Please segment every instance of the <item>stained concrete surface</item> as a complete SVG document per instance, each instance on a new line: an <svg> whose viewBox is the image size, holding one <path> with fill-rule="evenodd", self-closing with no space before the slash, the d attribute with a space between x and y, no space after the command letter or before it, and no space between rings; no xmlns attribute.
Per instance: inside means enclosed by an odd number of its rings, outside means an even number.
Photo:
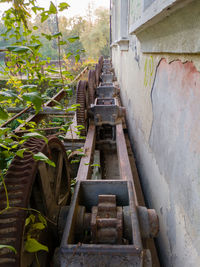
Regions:
<svg viewBox="0 0 200 267"><path fill-rule="evenodd" d="M167 235L170 236L169 242L171 254L170 261L171 266L185 266L185 257L188 257L187 261L194 266L200 265L200 212L199 208L200 198L200 183L199 179L200 165L200 126L199 122L200 114L200 74L191 61L184 64L180 61L175 61L169 64L163 59L160 63L157 70L155 81L152 90L153 121L151 134L149 142L161 175L163 175L169 189L169 196L170 206L165 214L166 218ZM182 257L180 257L182 251Z"/></svg>
<svg viewBox="0 0 200 267"><path fill-rule="evenodd" d="M200 202L199 196L200 152L200 130L198 120L200 113L200 81L199 83L200 76L198 64L200 56L194 55L147 55L142 54L137 46L137 52L139 56L139 63L135 58L134 38L130 41L132 44L128 52L120 52L119 47L112 50L112 58L116 73L121 89L122 100L128 111L127 116L128 126L136 158L138 168L147 203L150 208L155 208L159 216L160 224L160 232L157 241L162 267L177 267L200 266L200 244L199 240L200 232L199 222L200 216L198 207Z"/></svg>

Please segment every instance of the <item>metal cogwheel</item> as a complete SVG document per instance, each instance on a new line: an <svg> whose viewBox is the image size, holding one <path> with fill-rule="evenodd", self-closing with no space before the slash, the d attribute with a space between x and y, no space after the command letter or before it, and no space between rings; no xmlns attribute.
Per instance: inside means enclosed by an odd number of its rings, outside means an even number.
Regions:
<svg viewBox="0 0 200 267"><path fill-rule="evenodd" d="M76 103L80 105L77 109L76 111L76 115L77 125L81 125L85 127L85 129L82 129L81 131L81 135L86 135L86 126L87 126L86 121L86 112L85 114L86 108L86 94L87 82L85 81L80 80L77 85L76 99Z"/></svg>
<svg viewBox="0 0 200 267"><path fill-rule="evenodd" d="M95 72L94 70L90 70L88 74L88 100L89 100L88 102L89 106L94 103L95 96L96 80Z"/></svg>
<svg viewBox="0 0 200 267"><path fill-rule="evenodd" d="M0 267L13 267L30 266L32 263L34 253L28 253L30 256L27 265L25 258L24 243L25 222L29 208L38 210L57 225L57 223L60 207L66 204L70 196L70 186L69 165L64 146L57 137L51 136L47 145L44 140L36 138L31 138L21 147L26 149L22 158L18 156L15 156L8 170L4 179L7 191L10 208L0 214L0 244L13 246L16 250L17 254L6 248L0 249ZM41 152L57 165L53 167L42 161L35 161L32 155ZM1 211L6 208L6 194L3 186L1 184L0 193L0 209Z"/></svg>

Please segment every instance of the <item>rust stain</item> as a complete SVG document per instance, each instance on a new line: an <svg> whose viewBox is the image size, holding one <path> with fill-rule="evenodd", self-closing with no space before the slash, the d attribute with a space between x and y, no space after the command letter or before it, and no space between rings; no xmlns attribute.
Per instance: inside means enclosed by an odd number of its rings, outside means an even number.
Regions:
<svg viewBox="0 0 200 267"><path fill-rule="evenodd" d="M168 84L167 84L169 92L171 92L176 98L177 103L179 106L179 112L188 111L185 114L184 133L185 139L190 140L189 148L195 152L200 152L200 137L199 139L200 129L196 126L199 124L200 108L200 73L192 62L187 62L183 63L179 60L169 63L168 64L164 58L160 63L157 74L158 76L164 72L166 76ZM182 114L175 114L179 116Z"/></svg>

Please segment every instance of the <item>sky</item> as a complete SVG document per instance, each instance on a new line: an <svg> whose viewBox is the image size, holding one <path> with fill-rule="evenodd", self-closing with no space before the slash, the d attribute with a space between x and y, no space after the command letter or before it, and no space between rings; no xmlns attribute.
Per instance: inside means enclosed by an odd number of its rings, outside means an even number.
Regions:
<svg viewBox="0 0 200 267"><path fill-rule="evenodd" d="M58 5L61 2L67 2L70 6L70 8L62 12L61 14L66 16L67 17L72 17L76 15L86 16L87 13L86 12L87 9L89 4L95 9L99 7L104 7L109 9L109 6L110 0L65 0L52 0L53 3L56 4L56 1ZM38 5L43 7L48 8L50 3L50 1L48 0L37 0ZM0 13L1 13L7 9L9 4L3 3L1 4L0 5Z"/></svg>

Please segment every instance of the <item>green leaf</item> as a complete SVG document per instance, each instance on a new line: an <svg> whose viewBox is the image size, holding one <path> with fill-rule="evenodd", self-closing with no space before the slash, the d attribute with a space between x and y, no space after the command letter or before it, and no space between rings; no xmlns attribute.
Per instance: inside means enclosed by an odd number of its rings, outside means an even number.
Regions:
<svg viewBox="0 0 200 267"><path fill-rule="evenodd" d="M0 128L0 135L2 135L10 131L10 128Z"/></svg>
<svg viewBox="0 0 200 267"><path fill-rule="evenodd" d="M38 251L43 250L48 252L48 247L44 245L43 245L37 241L37 240L33 238L30 238L26 241L25 246L25 250L28 252L33 253Z"/></svg>
<svg viewBox="0 0 200 267"><path fill-rule="evenodd" d="M74 41L79 40L79 36L72 36L74 37L69 37L67 40L71 43L76 42Z"/></svg>
<svg viewBox="0 0 200 267"><path fill-rule="evenodd" d="M44 8L36 6L35 6L31 8L34 12L36 15L38 9L39 12L40 11L44 11Z"/></svg>
<svg viewBox="0 0 200 267"><path fill-rule="evenodd" d="M6 146L5 145L0 143L0 147L1 147L7 150L10 150L10 148Z"/></svg>
<svg viewBox="0 0 200 267"><path fill-rule="evenodd" d="M48 72L55 73L59 73L59 71L57 70L51 69L47 69Z"/></svg>
<svg viewBox="0 0 200 267"><path fill-rule="evenodd" d="M21 149L16 152L17 153L15 154L21 158L25 157L23 155L26 150L26 148L23 149Z"/></svg>
<svg viewBox="0 0 200 267"><path fill-rule="evenodd" d="M56 14L57 12L56 6L54 5L52 1L51 0L49 10L49 14Z"/></svg>
<svg viewBox="0 0 200 267"><path fill-rule="evenodd" d="M0 101L7 100L8 99L12 99L17 97L17 95L10 90L6 90L8 91L0 91Z"/></svg>
<svg viewBox="0 0 200 267"><path fill-rule="evenodd" d="M80 59L80 55L78 53L75 57L76 62L78 62Z"/></svg>
<svg viewBox="0 0 200 267"><path fill-rule="evenodd" d="M41 108L43 100L37 92L31 92L29 93L24 93L22 97L25 101L31 102L34 106L36 110L36 112L40 112L39 111Z"/></svg>
<svg viewBox="0 0 200 267"><path fill-rule="evenodd" d="M42 33L41 35L45 37L46 39L50 41L52 38L52 36L47 34Z"/></svg>
<svg viewBox="0 0 200 267"><path fill-rule="evenodd" d="M4 120L8 119L8 114L6 110L4 110L0 105L0 119Z"/></svg>
<svg viewBox="0 0 200 267"><path fill-rule="evenodd" d="M32 138L33 137L37 138L42 139L47 143L48 143L48 139L44 136L36 132L30 132L32 133L28 133L23 136L25 139Z"/></svg>
<svg viewBox="0 0 200 267"><path fill-rule="evenodd" d="M53 38L58 38L56 37L62 36L62 33L60 32L58 32L52 35Z"/></svg>
<svg viewBox="0 0 200 267"><path fill-rule="evenodd" d="M37 30L39 28L37 26L33 26L33 30Z"/></svg>
<svg viewBox="0 0 200 267"><path fill-rule="evenodd" d="M30 86L28 83L27 85L23 85L19 88L23 89L28 90L26 89L31 89L35 88L36 90L37 86L37 85L30 84Z"/></svg>
<svg viewBox="0 0 200 267"><path fill-rule="evenodd" d="M68 43L65 41L59 41L59 45L64 45Z"/></svg>
<svg viewBox="0 0 200 267"><path fill-rule="evenodd" d="M64 2L60 3L58 7L59 9L59 11L62 11L69 8L67 7L70 7L70 5Z"/></svg>
<svg viewBox="0 0 200 267"><path fill-rule="evenodd" d="M28 45L29 48L36 49L40 48L42 45L41 44L37 44L35 45Z"/></svg>
<svg viewBox="0 0 200 267"><path fill-rule="evenodd" d="M91 167L102 167L98 164L92 164Z"/></svg>
<svg viewBox="0 0 200 267"><path fill-rule="evenodd" d="M47 226L47 222L45 218L43 218L45 217L40 214L38 214L38 219L46 226Z"/></svg>
<svg viewBox="0 0 200 267"><path fill-rule="evenodd" d="M28 51L33 52L29 47L25 46L6 46L6 49L8 49L8 51L19 53L23 53L28 52Z"/></svg>
<svg viewBox="0 0 200 267"><path fill-rule="evenodd" d="M49 17L49 16L46 12L42 12L44 13L41 13L41 23L42 23L48 19Z"/></svg>
<svg viewBox="0 0 200 267"><path fill-rule="evenodd" d="M30 222L34 223L35 221L35 215L31 214L30 216L26 218L25 225L26 227Z"/></svg>
<svg viewBox="0 0 200 267"><path fill-rule="evenodd" d="M39 222L34 224L33 224L31 228L33 229L42 230L46 227L45 226L43 223Z"/></svg>
<svg viewBox="0 0 200 267"><path fill-rule="evenodd" d="M11 250L16 254L17 254L17 253L16 249L12 246L6 245L0 245L0 249L7 248Z"/></svg>
<svg viewBox="0 0 200 267"><path fill-rule="evenodd" d="M68 58L74 54L70 52L68 54L67 52L66 58Z"/></svg>
<svg viewBox="0 0 200 267"><path fill-rule="evenodd" d="M34 153L33 158L38 161L43 161L53 167L55 167L55 163L52 161L45 155L41 152L39 152L35 154Z"/></svg>

